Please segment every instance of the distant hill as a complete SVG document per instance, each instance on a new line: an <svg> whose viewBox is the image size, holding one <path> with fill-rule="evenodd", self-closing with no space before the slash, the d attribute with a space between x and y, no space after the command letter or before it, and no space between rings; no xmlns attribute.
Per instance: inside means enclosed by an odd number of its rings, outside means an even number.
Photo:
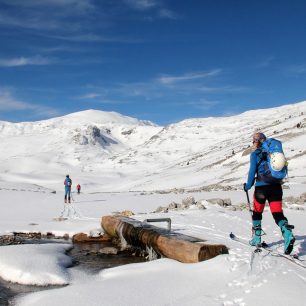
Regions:
<svg viewBox="0 0 306 306"><path fill-rule="evenodd" d="M18 123L0 122L0 139L1 143L0 160L0 181L35 183L47 187L61 189L64 177L69 173L75 184L80 183L83 191L162 190L181 188L188 190L203 190L240 188L247 175L251 138L254 131L260 129L269 137L274 137L283 141L286 155L289 161L290 179L299 182L306 182L306 102L302 102L275 108L249 111L239 115L229 117L190 119L163 127L158 126L151 122L136 119L113 112L106 112L95 110L89 110L43 121Z"/></svg>

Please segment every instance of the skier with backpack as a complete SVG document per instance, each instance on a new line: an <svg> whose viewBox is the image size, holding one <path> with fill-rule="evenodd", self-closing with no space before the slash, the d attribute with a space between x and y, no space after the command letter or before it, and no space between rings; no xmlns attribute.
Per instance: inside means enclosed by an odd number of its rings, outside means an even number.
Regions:
<svg viewBox="0 0 306 306"><path fill-rule="evenodd" d="M284 241L284 254L291 254L294 245L295 239L292 233L293 226L288 224L288 220L284 215L282 207L282 198L283 194L282 187L282 180L287 176L287 167L285 158L283 152L281 142L273 138L267 139L265 135L260 132L256 132L253 136L254 151L250 154L250 165L247 182L243 186L245 193L255 184L255 188L253 201L252 222L253 223L252 230L253 233L252 238L249 242L253 247L261 244L262 229L261 225L263 212L266 200L269 202L270 210L276 224L280 227Z"/></svg>
<svg viewBox="0 0 306 306"><path fill-rule="evenodd" d="M72 181L67 173L64 183L65 189L65 195L64 199L65 203L67 203L67 199L68 199L68 203L71 203L71 191Z"/></svg>
<svg viewBox="0 0 306 306"><path fill-rule="evenodd" d="M81 188L80 184L77 184L77 188L76 186L77 190L77 193L80 194Z"/></svg>

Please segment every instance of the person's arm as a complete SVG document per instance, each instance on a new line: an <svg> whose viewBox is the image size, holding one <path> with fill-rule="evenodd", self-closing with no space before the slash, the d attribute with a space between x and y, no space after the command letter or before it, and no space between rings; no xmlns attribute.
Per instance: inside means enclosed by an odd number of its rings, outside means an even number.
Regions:
<svg viewBox="0 0 306 306"><path fill-rule="evenodd" d="M250 165L247 182L245 185L245 190L250 190L253 185L255 181L256 170L257 166L257 157L255 152L253 152L250 156Z"/></svg>

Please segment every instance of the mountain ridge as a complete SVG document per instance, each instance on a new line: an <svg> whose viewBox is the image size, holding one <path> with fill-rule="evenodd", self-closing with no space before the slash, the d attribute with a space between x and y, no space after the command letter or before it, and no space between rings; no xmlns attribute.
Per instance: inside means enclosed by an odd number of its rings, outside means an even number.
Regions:
<svg viewBox="0 0 306 306"><path fill-rule="evenodd" d="M96 190L107 191L126 190L161 190L175 188L203 188L207 186L219 186L215 188L238 188L245 178L248 168L248 157L247 150L250 150L250 140L254 131L260 129L269 137L274 137L284 141L285 153L290 163L292 176L301 174L300 168L305 170L306 164L304 151L306 120L306 101L270 109L249 111L235 116L225 117L191 118L162 127L148 121L143 121L113 112L90 110L69 114L64 116L36 122L16 123L0 122L0 139L3 145L3 149L0 154L0 181L29 181L48 187L60 189L63 174L69 173L89 191Z"/></svg>

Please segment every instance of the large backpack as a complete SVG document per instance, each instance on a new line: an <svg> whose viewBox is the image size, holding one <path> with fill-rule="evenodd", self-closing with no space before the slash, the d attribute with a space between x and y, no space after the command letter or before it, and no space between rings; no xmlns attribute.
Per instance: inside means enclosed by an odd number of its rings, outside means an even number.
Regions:
<svg viewBox="0 0 306 306"><path fill-rule="evenodd" d="M71 187L72 183L72 180L70 178L66 178L64 183L66 187Z"/></svg>
<svg viewBox="0 0 306 306"><path fill-rule="evenodd" d="M260 159L257 169L257 180L262 181L269 183L281 183L283 179L287 176L288 171L287 166L287 162L283 150L281 141L271 138L264 140L261 147L259 155Z"/></svg>

